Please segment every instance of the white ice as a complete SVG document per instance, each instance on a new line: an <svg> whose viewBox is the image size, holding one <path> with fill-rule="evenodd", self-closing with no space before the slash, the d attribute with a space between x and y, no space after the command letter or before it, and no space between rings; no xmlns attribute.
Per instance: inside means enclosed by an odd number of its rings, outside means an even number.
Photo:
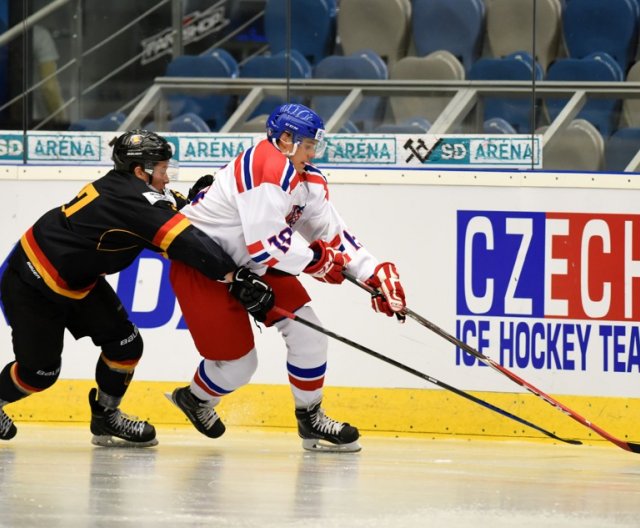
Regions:
<svg viewBox="0 0 640 528"><path fill-rule="evenodd" d="M295 432L231 429L221 438L213 441L188 428L159 428L159 446L147 449L102 448L91 446L88 427L20 424L17 438L0 444L0 526L5 527L174 527L302 527L306 528L411 527L481 528L485 527L608 528L640 526L640 457L609 444L589 446L501 441L363 436L361 453L353 454L305 453Z"/></svg>

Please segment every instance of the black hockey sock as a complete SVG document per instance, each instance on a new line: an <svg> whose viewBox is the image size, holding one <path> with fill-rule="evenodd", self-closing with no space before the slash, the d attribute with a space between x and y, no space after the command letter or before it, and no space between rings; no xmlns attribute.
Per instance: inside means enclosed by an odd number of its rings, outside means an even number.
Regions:
<svg viewBox="0 0 640 528"><path fill-rule="evenodd" d="M111 369L103 360L101 356L98 360L96 367L96 381L101 391L113 397L120 398L125 394L131 379L133 375L133 371L124 372Z"/></svg>
<svg viewBox="0 0 640 528"><path fill-rule="evenodd" d="M24 392L17 388L12 379L10 374L10 370L15 361L13 361L6 365L0 374L0 400L10 403L21 399L27 396Z"/></svg>

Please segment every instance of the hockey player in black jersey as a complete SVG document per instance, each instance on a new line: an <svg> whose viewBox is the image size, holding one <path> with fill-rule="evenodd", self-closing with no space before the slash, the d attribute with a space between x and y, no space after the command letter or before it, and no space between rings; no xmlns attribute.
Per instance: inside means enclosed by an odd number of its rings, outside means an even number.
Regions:
<svg viewBox="0 0 640 528"><path fill-rule="evenodd" d="M124 415L118 408L143 351L143 340L104 275L122 271L146 248L162 253L168 258L181 261L197 269L211 279L233 283L232 292L256 318L273 306L273 293L264 282L244 268L239 268L220 246L191 224L178 210L188 199L165 188L171 151L168 141L152 132L135 130L124 134L112 141L114 168L103 177L84 186L71 201L44 214L21 238L10 258L0 286L6 316L11 327L15 360L6 365L0 373L0 439L7 440L15 436L17 429L3 409L5 405L53 386L60 372L64 330L68 329L76 339L87 336L102 350L95 371L96 386L90 392L92 442L97 445L119 444L145 446L157 445L155 429L150 423Z"/></svg>

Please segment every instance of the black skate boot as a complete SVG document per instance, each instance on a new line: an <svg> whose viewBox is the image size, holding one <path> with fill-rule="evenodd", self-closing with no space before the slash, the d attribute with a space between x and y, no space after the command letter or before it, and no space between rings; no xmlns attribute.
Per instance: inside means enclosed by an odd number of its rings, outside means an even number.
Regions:
<svg viewBox="0 0 640 528"><path fill-rule="evenodd" d="M125 447L150 447L158 444L155 428L147 422L127 416L118 409L105 408L97 402L97 389L93 388L88 395L92 413L90 429L93 434L92 443L99 446L108 447L120 446Z"/></svg>
<svg viewBox="0 0 640 528"><path fill-rule="evenodd" d="M3 407L7 402L0 400L0 440L9 440L13 438L17 433L17 429L12 420L8 415L4 412Z"/></svg>
<svg viewBox="0 0 640 528"><path fill-rule="evenodd" d="M303 440L303 448L310 451L356 452L362 450L358 442L359 430L347 423L339 422L326 416L319 402L308 409L296 409L295 412L298 423L298 434Z"/></svg>
<svg viewBox="0 0 640 528"><path fill-rule="evenodd" d="M176 405L187 417L199 432L210 438L218 438L225 432L226 428L217 414L211 403L199 399L192 394L189 387L176 388L172 394L165 393L166 397Z"/></svg>

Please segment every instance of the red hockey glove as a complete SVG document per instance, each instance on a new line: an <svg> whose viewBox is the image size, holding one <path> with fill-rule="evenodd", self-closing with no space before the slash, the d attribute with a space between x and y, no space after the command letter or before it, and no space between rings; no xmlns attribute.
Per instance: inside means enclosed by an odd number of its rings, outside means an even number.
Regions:
<svg viewBox="0 0 640 528"><path fill-rule="evenodd" d="M327 244L327 242L320 240L315 240L309 247L314 251L314 258L304 271L320 281L332 284L341 284L344 280L343 271L347 261L344 254Z"/></svg>
<svg viewBox="0 0 640 528"><path fill-rule="evenodd" d="M365 281L367 285L379 291L379 293L372 296L372 306L375 311L384 313L389 316L396 316L400 322L404 323L406 318L403 311L406 306L405 296L404 291L399 279L399 275L394 264L389 262L385 262L380 264L375 268L374 273L370 278Z"/></svg>

